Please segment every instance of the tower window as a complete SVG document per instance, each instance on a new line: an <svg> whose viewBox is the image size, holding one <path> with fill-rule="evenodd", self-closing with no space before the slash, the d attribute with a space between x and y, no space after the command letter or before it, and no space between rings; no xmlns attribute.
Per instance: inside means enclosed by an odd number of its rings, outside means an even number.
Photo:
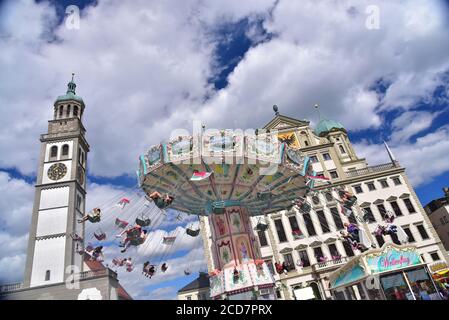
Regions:
<svg viewBox="0 0 449 320"><path fill-rule="evenodd" d="M330 174L332 179L337 179L339 177L337 171L329 171Z"/></svg>
<svg viewBox="0 0 449 320"><path fill-rule="evenodd" d="M309 146L309 144L307 140L304 140L305 146Z"/></svg>
<svg viewBox="0 0 449 320"><path fill-rule="evenodd" d="M423 240L429 239L430 238L428 234L423 225L418 225L416 226Z"/></svg>
<svg viewBox="0 0 449 320"><path fill-rule="evenodd" d="M268 243L265 233L265 231L260 230L256 233L258 233L259 243L260 241L260 246L263 247L268 245Z"/></svg>
<svg viewBox="0 0 449 320"><path fill-rule="evenodd" d="M277 219L276 221L275 219L275 225L279 240L280 243L288 241L287 240L287 239L284 229L281 219Z"/></svg>
<svg viewBox="0 0 449 320"><path fill-rule="evenodd" d="M329 153L324 153L322 154L324 161L332 160L331 159L331 155L330 157Z"/></svg>
<svg viewBox="0 0 449 320"><path fill-rule="evenodd" d="M73 111L73 116L78 116L78 106L74 106Z"/></svg>
<svg viewBox="0 0 449 320"><path fill-rule="evenodd" d="M430 255L433 261L437 261L441 259L440 258L438 252L434 252L430 253Z"/></svg>
<svg viewBox="0 0 449 320"><path fill-rule="evenodd" d="M69 152L69 147L66 143L64 146L63 144L62 151L62 156L68 156Z"/></svg>
<svg viewBox="0 0 449 320"><path fill-rule="evenodd" d="M340 151L342 154L346 154L346 152L343 146L341 144L339 147Z"/></svg>
<svg viewBox="0 0 449 320"><path fill-rule="evenodd" d="M330 207L330 211L332 215L333 219L335 223L335 228L336 226L337 230L340 230L344 228L344 226L337 208L336 207L332 207L331 209Z"/></svg>
<svg viewBox="0 0 449 320"><path fill-rule="evenodd" d="M69 117L70 115L71 107L69 104L66 111L66 117Z"/></svg>
<svg viewBox="0 0 449 320"><path fill-rule="evenodd" d="M416 213L416 211L411 201L409 200L411 199L406 198L404 199L403 200L410 214L411 213Z"/></svg>
<svg viewBox="0 0 449 320"><path fill-rule="evenodd" d="M303 216L307 231L308 231L309 236L313 236L317 234L316 233L310 214L304 214Z"/></svg>
<svg viewBox="0 0 449 320"><path fill-rule="evenodd" d="M346 255L349 257L351 257L355 255L353 250L351 246L348 241L344 241L342 242Z"/></svg>
<svg viewBox="0 0 449 320"><path fill-rule="evenodd" d="M388 188L389 186L387 180L381 180L379 181L383 189L384 188Z"/></svg>
<svg viewBox="0 0 449 320"><path fill-rule="evenodd" d="M409 227L403 227L404 232L407 234L408 238L408 242L411 243L415 242L415 239Z"/></svg>
<svg viewBox="0 0 449 320"><path fill-rule="evenodd" d="M401 181L399 177L396 177L392 178L392 179L395 185L401 185Z"/></svg>
<svg viewBox="0 0 449 320"><path fill-rule="evenodd" d="M322 232L325 233L330 232L329 226L323 210L320 210L316 212L319 221L322 229Z"/></svg>
<svg viewBox="0 0 449 320"><path fill-rule="evenodd" d="M361 186L362 185L356 185L355 187L354 185L354 189L357 194L359 194L363 192L363 190Z"/></svg>
<svg viewBox="0 0 449 320"><path fill-rule="evenodd" d="M58 153L58 147L56 146L52 146L50 152L50 158L56 158Z"/></svg>
<svg viewBox="0 0 449 320"><path fill-rule="evenodd" d="M63 106L60 106L59 109L59 116L62 117L63 115Z"/></svg>
<svg viewBox="0 0 449 320"><path fill-rule="evenodd" d="M376 188L373 182L371 182L367 183L367 184L369 191L373 191L377 189Z"/></svg>
<svg viewBox="0 0 449 320"><path fill-rule="evenodd" d="M391 201L390 204L393 209L393 212L394 210L396 216L401 216L403 215L401 210L397 202L395 201Z"/></svg>
<svg viewBox="0 0 449 320"><path fill-rule="evenodd" d="M45 281L49 281L50 279L50 270L46 270L45 277Z"/></svg>
<svg viewBox="0 0 449 320"><path fill-rule="evenodd" d="M317 163L318 161L318 160L317 156L313 155L314 156L310 156L310 162L313 163Z"/></svg>
<svg viewBox="0 0 449 320"><path fill-rule="evenodd" d="M299 258L301 262L303 268L304 267L309 267L311 265L310 262L309 257L306 250L300 250L302 251L298 251Z"/></svg>

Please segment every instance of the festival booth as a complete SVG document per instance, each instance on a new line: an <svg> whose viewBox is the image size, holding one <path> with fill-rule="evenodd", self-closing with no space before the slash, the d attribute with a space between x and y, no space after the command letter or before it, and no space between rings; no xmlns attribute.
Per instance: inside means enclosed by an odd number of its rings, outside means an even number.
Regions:
<svg viewBox="0 0 449 320"><path fill-rule="evenodd" d="M261 264L257 264L253 262L250 262L239 265L236 269L239 273L238 277L235 276L232 268L227 268L222 271L210 276L210 287L212 299L249 300L261 300L265 299L270 300L274 300L275 298L273 289L274 285L272 276L268 267L265 263ZM262 289L267 289L265 294L259 294L265 291Z"/></svg>
<svg viewBox="0 0 449 320"><path fill-rule="evenodd" d="M441 298L437 290L430 271L422 260L415 246L391 244L387 243L382 248L374 250L370 250L352 259L346 264L329 275L330 287L333 298L337 300L440 300Z"/></svg>
<svg viewBox="0 0 449 320"><path fill-rule="evenodd" d="M433 280L435 281L436 285L442 289L447 289L449 286L449 267L447 263L447 262L442 261L438 261L431 264L429 264L429 269L432 273Z"/></svg>

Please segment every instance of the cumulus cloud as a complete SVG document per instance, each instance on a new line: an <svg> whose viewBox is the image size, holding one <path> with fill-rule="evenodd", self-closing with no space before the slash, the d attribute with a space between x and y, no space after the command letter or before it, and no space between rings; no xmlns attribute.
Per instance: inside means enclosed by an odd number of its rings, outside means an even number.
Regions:
<svg viewBox="0 0 449 320"><path fill-rule="evenodd" d="M437 130L417 138L415 142L402 142L399 144L391 144L390 148L401 165L405 167L407 175L415 187L424 184L431 182L433 178L449 170L449 163L447 160L449 156L449 126L445 125ZM365 157L369 160L370 165L389 162L387 153L382 144L372 144L365 141L354 145L356 150L360 156Z"/></svg>
<svg viewBox="0 0 449 320"><path fill-rule="evenodd" d="M371 1L351 1L333 2L332 10L328 4L309 0L298 3L287 1L219 1L207 2L196 0L158 3L143 1L130 5L122 1L98 1L97 6L88 6L83 12L79 30L67 29L64 24L54 27L55 10L49 2L9 1L2 13L2 31L0 61L1 73L0 105L8 110L1 119L0 139L1 167L17 166L24 173L34 172L38 149L35 138L45 130L45 119L51 119L53 98L64 92L71 71L77 72L78 93L84 97L87 107L84 119L92 149L90 156L90 174L113 177L134 171L138 155L151 145L167 139L174 128L190 128L192 119L200 119L210 127L259 127L272 119L271 105L278 103L281 113L295 117L316 120L312 105L320 103L323 115L341 121L350 130L380 127L382 120L378 112L395 108L410 109L418 99L427 97L442 81L439 75L449 68L449 42L446 36L447 21L439 1L401 3L380 0L380 30L368 30L365 25L367 17L365 10ZM237 23L241 18L263 17L262 27L275 37L257 44L261 30L255 30L252 23L246 33L255 42L229 76L229 86L215 92L210 81L220 70L216 63L217 25ZM380 96L371 88L381 78L391 83L384 95ZM21 141L20 149L13 141ZM16 23L28 18L27 23Z"/></svg>
<svg viewBox="0 0 449 320"><path fill-rule="evenodd" d="M33 201L34 187L23 180L13 178L6 172L0 170L0 193L3 195L0 198L0 222L1 226L0 233L0 243L3 243L0 247L0 282L9 282L20 281L23 277L26 257L25 254L28 242L28 234L30 225Z"/></svg>
<svg viewBox="0 0 449 320"><path fill-rule="evenodd" d="M425 130L429 128L434 120L440 113L438 112L433 113L425 111L408 111L410 112L405 112L396 118L394 120L392 124L394 133L392 135L392 143L399 143L407 141L408 139Z"/></svg>

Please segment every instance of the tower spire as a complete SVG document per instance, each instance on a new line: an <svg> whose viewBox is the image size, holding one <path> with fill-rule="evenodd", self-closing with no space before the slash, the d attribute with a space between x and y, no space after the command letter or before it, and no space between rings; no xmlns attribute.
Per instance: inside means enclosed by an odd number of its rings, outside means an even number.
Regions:
<svg viewBox="0 0 449 320"><path fill-rule="evenodd" d="M72 78L70 82L68 84L67 94L72 93L72 94L76 94L75 90L76 88L76 84L74 82L74 77L75 73L72 73Z"/></svg>
<svg viewBox="0 0 449 320"><path fill-rule="evenodd" d="M317 111L318 115L318 122L321 121L321 116L319 108L319 104L315 104L314 106Z"/></svg>
<svg viewBox="0 0 449 320"><path fill-rule="evenodd" d="M389 157L391 162L395 164L396 163L396 159L389 147L385 140L383 141Z"/></svg>

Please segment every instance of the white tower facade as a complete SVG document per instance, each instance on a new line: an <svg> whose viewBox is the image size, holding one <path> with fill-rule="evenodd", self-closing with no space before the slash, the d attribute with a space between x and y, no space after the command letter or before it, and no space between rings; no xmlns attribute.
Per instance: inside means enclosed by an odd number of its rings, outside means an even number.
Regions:
<svg viewBox="0 0 449 320"><path fill-rule="evenodd" d="M58 97L54 104L54 117L49 122L47 134L41 135L41 152L38 169L34 204L30 231L24 282L25 287L33 287L64 282L71 273L78 273L83 271L83 256L78 253L83 247L83 241L74 241L72 235L77 235L84 239L84 225L76 222L85 213L85 181L87 158L89 146L85 138L85 129L82 123L82 119L85 107L83 99L75 94L76 85L73 81L73 74L72 79L68 84L67 94Z"/></svg>

